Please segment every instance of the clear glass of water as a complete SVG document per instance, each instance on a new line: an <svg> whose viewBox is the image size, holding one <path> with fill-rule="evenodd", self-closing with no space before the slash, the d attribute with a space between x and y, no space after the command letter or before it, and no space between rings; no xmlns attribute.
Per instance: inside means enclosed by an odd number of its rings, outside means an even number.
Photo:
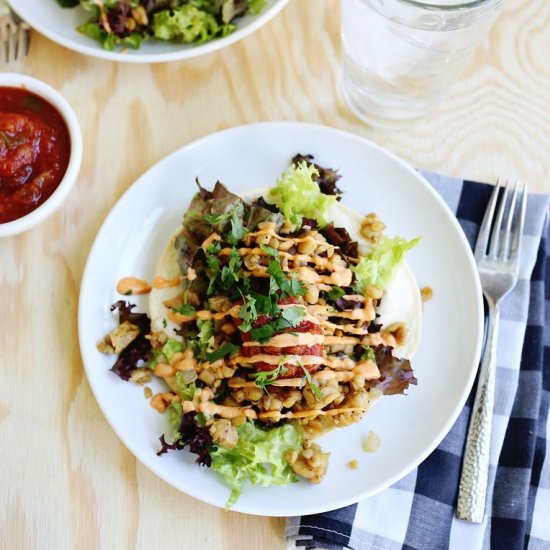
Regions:
<svg viewBox="0 0 550 550"><path fill-rule="evenodd" d="M341 93L352 111L362 120L372 125L385 127L400 126L424 115L441 99L460 76L472 52L487 34L502 7L502 0L465 0L461 3L444 0L341 0L341 32L343 52L343 63L340 81Z"/></svg>

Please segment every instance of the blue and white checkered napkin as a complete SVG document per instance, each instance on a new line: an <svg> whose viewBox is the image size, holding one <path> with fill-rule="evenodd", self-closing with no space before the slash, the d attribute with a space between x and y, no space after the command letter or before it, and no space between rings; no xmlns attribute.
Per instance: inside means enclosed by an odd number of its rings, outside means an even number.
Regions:
<svg viewBox="0 0 550 550"><path fill-rule="evenodd" d="M393 486L358 504L323 514L289 518L286 529L288 549L414 550L451 549L455 550L500 549L550 549L550 237L548 223L549 196L529 195L519 281L513 292L502 304L497 363L496 389L490 462L489 485L484 524L470 524L454 518L463 450L475 387L454 426L440 445L419 467ZM456 215L473 246L492 190L492 186L425 173L426 177L443 197Z"/></svg>

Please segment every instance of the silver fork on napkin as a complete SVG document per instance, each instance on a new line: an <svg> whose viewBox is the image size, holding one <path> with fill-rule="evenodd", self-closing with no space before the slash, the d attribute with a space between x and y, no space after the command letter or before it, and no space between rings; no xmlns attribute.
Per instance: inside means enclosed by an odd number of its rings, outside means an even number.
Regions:
<svg viewBox="0 0 550 550"><path fill-rule="evenodd" d="M5 4L4 0L0 0L0 60L6 63L16 62L26 56L28 53L30 41L30 26L12 11L10 7Z"/></svg>
<svg viewBox="0 0 550 550"><path fill-rule="evenodd" d="M460 482L456 518L480 524L483 520L486 500L492 420L495 386L497 339L499 323L499 306L501 301L516 285L518 280L520 252L527 200L527 184L523 184L521 203L518 214L516 206L520 184L516 182L509 200L512 185L508 181L503 189L498 181L491 198L480 229L475 249L475 256L483 292L489 306L489 315L485 350L480 369L478 384L470 421ZM496 216L495 215L499 195L502 195ZM504 229L502 226L506 211L507 215Z"/></svg>

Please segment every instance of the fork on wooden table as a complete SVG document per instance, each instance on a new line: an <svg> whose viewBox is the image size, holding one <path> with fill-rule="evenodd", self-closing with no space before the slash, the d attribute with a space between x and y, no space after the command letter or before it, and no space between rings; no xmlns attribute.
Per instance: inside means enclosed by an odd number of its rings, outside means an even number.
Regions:
<svg viewBox="0 0 550 550"><path fill-rule="evenodd" d="M30 41L30 26L23 20L5 4L3 0L0 0L0 62L8 64L13 63L24 58L28 53Z"/></svg>
<svg viewBox="0 0 550 550"><path fill-rule="evenodd" d="M517 181L513 186L508 181L504 187L497 182L481 225L475 249L475 256L483 292L487 302L489 311L485 350L480 368L477 390L471 416L462 468L456 514L459 519L475 523L483 523L487 489L492 420L495 386L497 339L499 323L499 306L501 301L516 286L518 279L520 254L527 200L527 184L521 185L521 204L517 206L520 185Z"/></svg>

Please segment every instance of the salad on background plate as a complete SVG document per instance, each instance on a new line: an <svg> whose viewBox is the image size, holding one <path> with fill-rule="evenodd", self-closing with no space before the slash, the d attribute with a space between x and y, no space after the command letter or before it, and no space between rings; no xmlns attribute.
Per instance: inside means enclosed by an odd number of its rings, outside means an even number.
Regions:
<svg viewBox="0 0 550 550"><path fill-rule="evenodd" d="M72 8L79 6L89 14L89 19L78 26L77 30L84 35L100 42L106 50L113 50L118 46L135 49L139 49L144 40L155 40L198 45L217 38L222 38L234 32L239 19L247 15L256 16L267 6L267 0L55 0L62 8Z"/></svg>
<svg viewBox="0 0 550 550"><path fill-rule="evenodd" d="M211 192L198 185L198 191L161 256L152 282L128 276L118 281L117 288L122 297L110 308L118 313L118 326L97 344L100 351L119 354L111 370L122 380L142 384L152 407L167 417L167 430L160 437L159 455L177 450L196 455L196 463L220 474L231 490L226 506L235 504L247 482L262 486L283 485L300 480L321 483L329 465L329 454L315 441L327 432L357 423L381 396L401 394L416 381L410 362L420 342L422 318L421 294L414 276L403 258L420 241L387 236L384 224L374 212L365 216L341 204L337 171L320 166L311 155L297 155L273 187L235 194L218 181ZM149 294L149 313L135 312L131 295ZM154 394L148 385L154 377L166 386Z"/></svg>
<svg viewBox="0 0 550 550"><path fill-rule="evenodd" d="M193 58L225 48L254 32L272 19L287 4L289 0L6 0L11 9L34 29L56 43L87 56L125 63L158 63Z"/></svg>

